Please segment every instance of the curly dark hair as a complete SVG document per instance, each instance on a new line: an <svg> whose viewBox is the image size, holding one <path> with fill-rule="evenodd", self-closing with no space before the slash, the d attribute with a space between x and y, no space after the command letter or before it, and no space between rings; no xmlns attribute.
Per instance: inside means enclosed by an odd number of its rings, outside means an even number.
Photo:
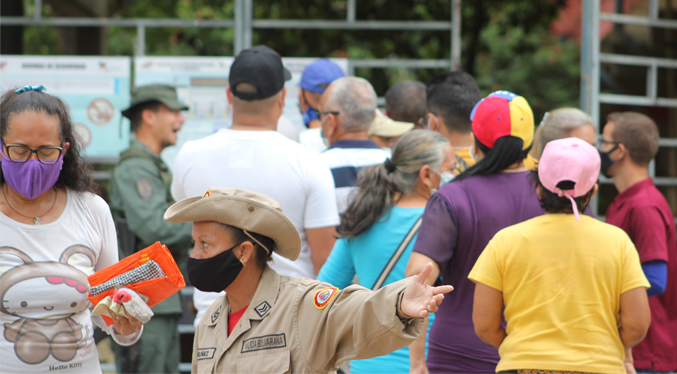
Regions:
<svg viewBox="0 0 677 374"><path fill-rule="evenodd" d="M568 213L572 214L573 210L571 202L567 197L563 196L560 197L557 193L552 192L545 188L541 182L537 170L531 170L529 177L534 183L534 187L536 188L540 186L542 190L542 195L539 202L544 211L548 213ZM578 210L582 215L589 203L594 191L594 185L593 188L584 195L574 198ZM562 181L556 186L563 190L574 189L574 181Z"/></svg>
<svg viewBox="0 0 677 374"><path fill-rule="evenodd" d="M0 98L0 139L4 139L5 135L9 132L9 119L12 115L31 111L58 116L61 124L61 141L70 143L70 147L63 157L63 166L56 184L75 191L81 192L88 191L94 193L98 192L98 187L92 176L92 167L84 159L81 153L81 146L74 132L67 106L61 99L46 93L38 91L28 91L16 94L15 89L11 89ZM0 186L5 183L4 175L0 169Z"/></svg>

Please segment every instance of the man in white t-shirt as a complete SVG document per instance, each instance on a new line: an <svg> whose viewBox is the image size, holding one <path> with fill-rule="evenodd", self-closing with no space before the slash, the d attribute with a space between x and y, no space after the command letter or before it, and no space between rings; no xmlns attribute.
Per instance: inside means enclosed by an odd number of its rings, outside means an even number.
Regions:
<svg viewBox="0 0 677 374"><path fill-rule="evenodd" d="M327 89L320 100L320 120L323 136L328 139L330 147L320 154L331 170L336 188L336 196L339 213L345 212L350 202L350 194L354 191L359 170L363 167L382 163L389 157L389 153L382 149L374 142L370 140L368 131L375 117L377 102L377 96L371 84L363 78L353 77L345 77L335 80Z"/></svg>
<svg viewBox="0 0 677 374"><path fill-rule="evenodd" d="M280 202L286 216L294 223L302 238L302 249L299 258L294 262L274 254L271 267L283 275L314 278L328 256L334 244L333 229L339 222L336 206L333 181L330 170L315 151L290 140L275 130L284 106L285 93L284 82L290 78L290 73L282 64L279 54L265 46L259 46L241 51L231 66L226 95L233 108L233 125L203 139L187 142L178 153L174 163L174 177L171 190L175 200L202 194L211 187L224 187L245 189L265 194ZM196 290L194 298L196 308L202 311L220 295L203 293Z"/></svg>
<svg viewBox="0 0 677 374"><path fill-rule="evenodd" d="M319 59L309 64L304 70L299 85L300 94L299 97L299 107L303 115L304 124L309 129L299 134L299 142L319 152L324 151L327 147L322 138L319 120L319 113L317 109L322 95L330 84L335 80L345 76L343 70L335 63L327 59Z"/></svg>

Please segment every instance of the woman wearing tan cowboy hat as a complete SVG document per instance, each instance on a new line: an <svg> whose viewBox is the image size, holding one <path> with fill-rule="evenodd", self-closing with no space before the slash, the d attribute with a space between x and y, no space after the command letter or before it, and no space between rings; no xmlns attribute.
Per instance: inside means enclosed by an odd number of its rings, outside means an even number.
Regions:
<svg viewBox="0 0 677 374"><path fill-rule="evenodd" d="M434 313L451 286L434 287L426 286L425 281L431 270L431 265L426 266L418 276L391 284L375 292L356 285L341 290L316 280L280 276L267 265L273 251L294 261L299 254L301 246L300 236L292 223L283 215L280 205L266 195L237 189L211 188L204 196L184 199L171 206L165 214L165 219L174 222L193 222L193 236L195 244L187 264L188 276L192 284L200 290L213 292L226 291L226 295L212 304L197 327L193 350L192 373L276 372L333 372L344 360L363 359L385 354L410 344L420 333L428 313Z"/></svg>

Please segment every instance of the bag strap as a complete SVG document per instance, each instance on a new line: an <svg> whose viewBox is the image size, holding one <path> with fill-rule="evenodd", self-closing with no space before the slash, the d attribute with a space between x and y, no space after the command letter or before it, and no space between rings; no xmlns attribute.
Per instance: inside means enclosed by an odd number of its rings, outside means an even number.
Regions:
<svg viewBox="0 0 677 374"><path fill-rule="evenodd" d="M411 228L398 247L380 274L372 288L375 291L381 288L384 283L386 279L392 271L395 265L399 260L413 238L417 233L421 225L422 219L422 215L414 224Z"/></svg>

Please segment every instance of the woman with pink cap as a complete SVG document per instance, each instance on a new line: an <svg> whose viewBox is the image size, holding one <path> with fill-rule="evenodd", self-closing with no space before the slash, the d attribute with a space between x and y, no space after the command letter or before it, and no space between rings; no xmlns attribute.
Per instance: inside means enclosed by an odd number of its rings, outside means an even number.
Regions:
<svg viewBox="0 0 677 374"><path fill-rule="evenodd" d="M545 215L505 228L496 234L479 257L468 277L476 284L473 311L473 322L476 333L484 342L499 349L500 360L496 372L527 373L575 372L614 373L625 372L624 351L642 340L650 324L650 315L646 290L650 286L642 271L637 252L631 240L621 229L581 214L598 188L597 181L601 161L595 148L586 142L575 137L551 141L545 148L537 169L531 175ZM508 324L503 328L502 315Z"/></svg>

